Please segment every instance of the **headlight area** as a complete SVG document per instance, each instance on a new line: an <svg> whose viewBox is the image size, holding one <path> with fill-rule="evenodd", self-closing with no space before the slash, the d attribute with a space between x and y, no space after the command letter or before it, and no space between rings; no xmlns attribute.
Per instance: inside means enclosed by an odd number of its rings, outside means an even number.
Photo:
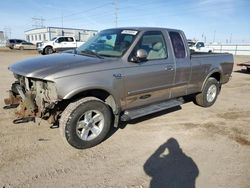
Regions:
<svg viewBox="0 0 250 188"><path fill-rule="evenodd" d="M47 120L51 123L56 123L58 114L55 109L58 103L58 99L56 87L55 83L50 81L37 79L33 78L29 78L17 75L14 75L17 81L13 83L10 91L9 92L9 98L4 99L6 107L13 108L17 107L16 114L18 118L12 122L17 123L21 123L29 121L34 121L36 116Z"/></svg>

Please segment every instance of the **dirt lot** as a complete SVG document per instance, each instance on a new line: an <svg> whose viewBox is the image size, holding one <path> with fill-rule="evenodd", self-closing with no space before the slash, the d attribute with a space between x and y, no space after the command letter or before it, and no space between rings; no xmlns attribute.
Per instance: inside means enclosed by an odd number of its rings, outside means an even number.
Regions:
<svg viewBox="0 0 250 188"><path fill-rule="evenodd" d="M22 59L37 56L35 52L26 52L5 50L0 52L0 96L0 187L102 187L184 187L217 188L250 188L250 182L250 74L234 71L232 80L224 86L214 106L210 108L201 108L190 102L183 105L181 107L155 114L129 123L116 131L105 141L96 147L86 150L77 150L70 147L63 142L58 129L50 129L48 122L22 124L16 125L12 123L13 117L13 110L3 110L3 98L7 96L7 91L13 79L12 74L7 69L8 65ZM250 59L250 57L235 57L236 63ZM235 71L240 69L235 66Z"/></svg>

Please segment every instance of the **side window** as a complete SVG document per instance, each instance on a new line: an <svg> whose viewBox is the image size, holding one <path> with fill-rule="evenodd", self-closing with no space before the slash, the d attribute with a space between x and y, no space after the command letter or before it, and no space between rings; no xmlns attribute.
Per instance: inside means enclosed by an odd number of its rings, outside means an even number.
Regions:
<svg viewBox="0 0 250 188"><path fill-rule="evenodd" d="M186 57L186 53L184 44L182 39L179 33L177 32L169 32L170 37L172 44L172 45L174 52L176 58L184 58Z"/></svg>
<svg viewBox="0 0 250 188"><path fill-rule="evenodd" d="M58 43L64 42L65 41L65 37L61 37L57 39Z"/></svg>
<svg viewBox="0 0 250 188"><path fill-rule="evenodd" d="M202 42L198 42L197 45L197 47L201 48L199 47L204 47L204 43Z"/></svg>
<svg viewBox="0 0 250 188"><path fill-rule="evenodd" d="M149 32L145 32L141 39L135 50L142 49L143 49L148 53L147 60L152 60L163 59L167 58L167 52L166 47L165 40L162 33L159 31L147 31Z"/></svg>
<svg viewBox="0 0 250 188"><path fill-rule="evenodd" d="M74 41L73 37L68 37L68 42L74 42Z"/></svg>

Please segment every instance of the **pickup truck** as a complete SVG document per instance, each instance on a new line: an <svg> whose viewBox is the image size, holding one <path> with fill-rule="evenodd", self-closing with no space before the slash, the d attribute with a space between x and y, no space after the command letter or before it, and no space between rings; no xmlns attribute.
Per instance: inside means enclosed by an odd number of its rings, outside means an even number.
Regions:
<svg viewBox="0 0 250 188"><path fill-rule="evenodd" d="M34 120L37 116L60 128L64 139L72 146L79 149L92 147L104 140L112 126L117 127L121 121L127 121L159 111L181 105L185 102L185 96L193 96L193 100L198 106L209 107L214 104L223 84L227 83L230 79L233 67L233 56L229 54L199 53L190 55L189 47L183 32L179 30L162 28L128 27L103 30L77 49L63 53L41 56L19 62L9 66L9 70L13 72L16 79L9 92L9 98L5 99L6 108L16 108L17 119L13 123L21 123Z"/></svg>
<svg viewBox="0 0 250 188"><path fill-rule="evenodd" d="M242 67L246 67L246 71L250 73L250 61L246 62L245 62L237 64L237 65Z"/></svg>
<svg viewBox="0 0 250 188"><path fill-rule="evenodd" d="M55 52L57 52L67 50L74 49L78 47L84 43L85 42L80 42L76 41L75 37L61 36L57 36L59 37L55 37L50 41L42 42L37 44L37 48L38 52L44 55L51 54Z"/></svg>
<svg viewBox="0 0 250 188"><path fill-rule="evenodd" d="M196 42L188 42L189 48L191 52L206 52L211 53L213 52L213 48L212 48L205 46L204 42L198 41Z"/></svg>

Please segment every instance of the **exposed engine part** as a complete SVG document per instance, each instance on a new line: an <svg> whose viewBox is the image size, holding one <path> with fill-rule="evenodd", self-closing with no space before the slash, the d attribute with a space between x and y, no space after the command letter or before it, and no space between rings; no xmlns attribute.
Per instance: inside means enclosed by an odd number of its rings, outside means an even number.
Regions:
<svg viewBox="0 0 250 188"><path fill-rule="evenodd" d="M16 114L17 118L13 123L23 123L29 121L33 121L35 117L40 117L40 118L48 120L48 122L52 124L56 123L59 116L60 112L56 106L58 101L57 96L56 88L53 82L49 82L47 81L28 78L22 76L16 75L17 81L13 83L10 91L9 92L9 98L4 99L6 105L5 109L17 107ZM58 110L53 110L56 108Z"/></svg>
<svg viewBox="0 0 250 188"><path fill-rule="evenodd" d="M35 117L26 117L24 118L20 118L13 120L14 125L15 124L26 123L31 121L35 122Z"/></svg>
<svg viewBox="0 0 250 188"><path fill-rule="evenodd" d="M9 93L9 98L5 98L4 101L7 106L5 107L9 107L14 106L12 107L16 106L17 107L20 103L22 98L18 95L17 96L15 92L14 94L14 92L10 90Z"/></svg>

